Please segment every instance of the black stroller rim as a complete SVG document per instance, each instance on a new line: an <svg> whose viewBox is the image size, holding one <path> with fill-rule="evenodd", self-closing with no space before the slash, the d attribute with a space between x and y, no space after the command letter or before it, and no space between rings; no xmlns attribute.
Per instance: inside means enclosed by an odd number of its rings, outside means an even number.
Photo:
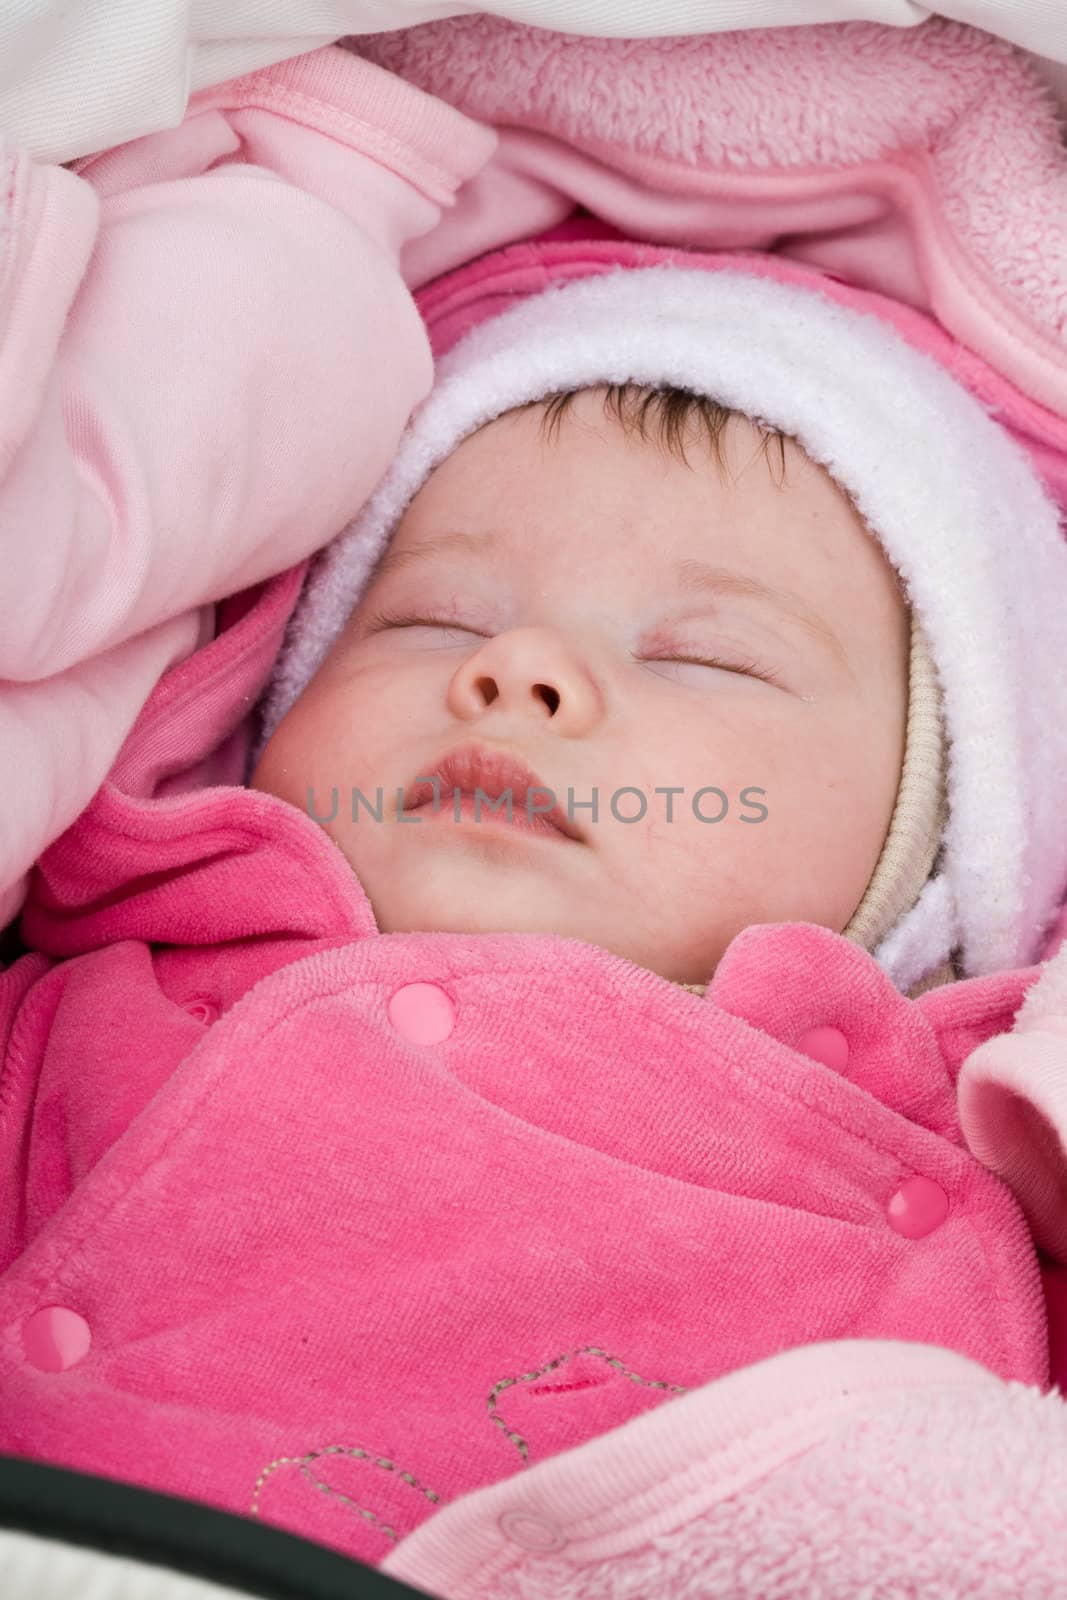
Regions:
<svg viewBox="0 0 1067 1600"><path fill-rule="evenodd" d="M417 1590L341 1553L276 1528L195 1502L115 1481L9 1456L0 1456L0 1528L128 1559L217 1584L268 1600L426 1600L426 1591Z"/></svg>

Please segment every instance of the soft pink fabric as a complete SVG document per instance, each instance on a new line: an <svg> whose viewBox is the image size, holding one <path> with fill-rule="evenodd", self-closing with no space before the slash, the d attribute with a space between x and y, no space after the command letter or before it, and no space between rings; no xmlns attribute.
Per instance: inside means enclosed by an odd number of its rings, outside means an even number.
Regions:
<svg viewBox="0 0 1067 1600"><path fill-rule="evenodd" d="M623 266L646 266L669 260L747 271L783 282L811 286L837 302L890 323L914 347L932 356L971 391L1025 450L1059 504L1067 510L1067 420L1038 405L987 362L962 345L930 316L877 292L861 288L776 254L743 250L696 252L639 242L597 219L576 215L541 235L487 254L423 287L415 298L428 325L435 358L439 358L470 328L503 310L509 303L546 287L549 282L562 281Z"/></svg>
<svg viewBox="0 0 1067 1600"><path fill-rule="evenodd" d="M857 1596L998 1600L1013 1595L1057 1596L1067 1567L1067 1409L1057 1397L999 1380L956 1354L917 1344L848 1340L790 1350L635 1419L618 1431L442 1510L384 1560L382 1570L452 1600L800 1600L857 1600Z"/></svg>
<svg viewBox="0 0 1067 1600"><path fill-rule="evenodd" d="M496 145L495 133L368 62L332 47L199 96L183 124L79 165L80 177L0 147L0 532L6 599L0 631L0 749L19 782L7 788L0 818L0 927L12 917L23 896L22 876L41 849L71 823L103 779L158 678L213 633L212 602L282 570L326 543L358 508L385 468L412 407L431 387L432 360L424 328L397 267L400 247L432 226Z"/></svg>
<svg viewBox="0 0 1067 1600"><path fill-rule="evenodd" d="M1011 1186L1025 1212L1036 1241L1061 1274L1067 1267L1067 949L1064 945L1041 967L1039 981L1029 989L1010 1033L995 1036L971 1052L962 1065L958 1087L961 1127L970 1150ZM1064 1277L1055 1274L1047 1280L1057 1311L1052 1323L1055 1336L1063 1340ZM1061 1350L1053 1350L1054 1366L1067 1365L1067 1340Z"/></svg>
<svg viewBox="0 0 1067 1600"><path fill-rule="evenodd" d="M755 249L784 254L931 311L946 328L1060 415L1067 413L1067 155L1056 98L1020 52L980 31L934 18L911 30L855 23L632 40L573 37L489 16L470 16L349 40L348 46L500 131L500 144L439 229L406 247L403 260L408 282L421 283L483 251L553 225L575 201L636 237L702 249Z"/></svg>
<svg viewBox="0 0 1067 1600"><path fill-rule="evenodd" d="M1062 337L1064 155L1050 102L1021 58L979 31L935 22L905 32L863 24L661 40L587 40L477 17L358 40L365 61L332 47L194 96L184 124L78 164L79 175L0 150L0 531L13 607L0 644L0 747L20 777L0 815L0 927L19 909L30 864L92 797L160 675L211 635L211 603L318 550L363 503L432 377L424 335L407 293L479 254L554 226L581 204L607 220L603 231L709 250L768 250L930 309L959 338L955 370L978 391L1005 387L1006 417L1067 504L1067 372ZM807 122L805 109L834 102L849 114ZM405 81L368 59L375 53L429 87ZM171 402L155 405L163 371Z"/></svg>
<svg viewBox="0 0 1067 1600"><path fill-rule="evenodd" d="M154 543L121 524L144 578L119 562L107 639L173 602L177 661L159 680L90 805L46 850L33 874L21 929L33 952L0 975L0 1447L254 1514L378 1563L443 1595L707 1593L721 1564L747 1556L756 1594L858 1593L857 1561L887 1561L901 1541L879 1518L869 1479L886 1473L909 1516L908 1561L936 1560L915 1591L949 1581L973 1547L972 1506L1006 1505L1012 1472L976 1500L975 1442L997 1466L1019 1451L1046 1470L1041 1491L1018 1497L983 1571L1008 1561L1016 1577L1065 1554L1041 1519L1064 1456L1064 1406L1050 1393L1044 1275L1019 1200L964 1144L955 1080L966 1057L1010 1029L1037 969L958 984L908 1002L850 942L807 924L756 926L733 942L703 1000L597 948L550 936L379 935L364 892L335 845L296 807L235 786L248 743L247 714L266 678L335 493L302 470L266 499L253 471L263 450L349 450L347 494L363 495L419 393L425 355L458 335L466 301L527 291L548 270L597 271L641 248L608 239L518 247L418 296L430 340L399 289L390 291L411 362L388 384L368 358L387 326L365 274L446 202L425 202L426 167L441 149L477 168L493 138L384 77L358 79L358 111L313 90L336 56L292 64L311 80L263 78L201 104L175 144L146 139L100 161L101 205L145 204L125 239L150 250L155 227L217 152L214 199L253 150L279 167L242 180L320 222L339 242L329 323L347 369L312 412L327 436L306 441L308 396L272 345L299 402L288 411L284 384L212 452L189 455L182 491L159 489L182 525L159 549L177 596L160 599ZM952 369L998 407L1063 490L1064 422L951 342ZM102 600L84 619L59 605L54 642L85 640L107 620ZM956 1496L931 1559L928 1515L942 1462ZM143 462L130 479L102 474L124 512L154 479ZM381 198L373 246L350 215L368 191ZM219 522L239 463L249 498L232 528ZM229 371L228 341L212 328L197 359ZM123 427L167 430L124 390ZM181 354L179 273L161 325ZM827 282L830 293L896 316L879 298ZM278 519L264 556L248 516ZM905 312L919 341L943 337L919 311ZM759 269L819 283L810 268L764 262ZM840 1533L849 1503L862 1512L862 1539ZM833 1029L848 1049L803 1053ZM758 1572L790 1556L777 1592ZM98 460L121 465L120 427ZM91 376L110 355L100 322ZM135 288L134 255L114 281Z"/></svg>
<svg viewBox="0 0 1067 1600"><path fill-rule="evenodd" d="M890 1339L946 1347L1007 1380L1048 1383L1046 1315L1038 1260L1017 1201L963 1146L955 1108L955 1079L964 1051L1009 1027L1034 971L963 983L910 1003L851 942L805 923L751 928L732 943L704 1000L600 949L551 936L379 935L363 890L333 842L303 813L272 796L223 784L181 792L174 778L228 743L274 654L301 578L297 568L223 610L219 637L166 675L145 710L112 779L39 863L22 924L35 953L0 977L5 1109L0 1206L0 1447L252 1513L378 1563L442 1506L511 1478L598 1439L618 1498L635 1473L653 1495L669 1464L602 1437L668 1402L682 1438L712 1408L717 1378L812 1341ZM836 1029L848 1046L829 1064L796 1048L815 1029ZM766 1429L783 1425L774 1375L753 1403Z"/></svg>

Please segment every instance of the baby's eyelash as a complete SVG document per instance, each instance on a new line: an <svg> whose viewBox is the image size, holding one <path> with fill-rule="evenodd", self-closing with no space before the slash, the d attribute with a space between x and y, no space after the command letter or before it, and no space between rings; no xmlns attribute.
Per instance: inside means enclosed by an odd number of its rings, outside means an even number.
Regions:
<svg viewBox="0 0 1067 1600"><path fill-rule="evenodd" d="M415 616L398 615L377 611L371 614L371 622L375 627L432 626L461 629L468 632L476 631L464 627L454 619L427 618Z"/></svg>
<svg viewBox="0 0 1067 1600"><path fill-rule="evenodd" d="M761 669L755 662L749 661L728 662L715 658L669 657L656 659L673 660L715 668L746 676L750 676L781 688L781 681L776 674L767 669Z"/></svg>
<svg viewBox="0 0 1067 1600"><path fill-rule="evenodd" d="M728 662L717 658L703 658L684 656L650 657L650 659L700 665L758 679L777 687L782 687L780 678L770 670L761 668L753 661ZM475 632L460 624L454 619L429 618L376 611L371 614L371 623L378 628L390 627L423 626L456 628L460 631ZM631 659L638 661L644 659L631 654Z"/></svg>

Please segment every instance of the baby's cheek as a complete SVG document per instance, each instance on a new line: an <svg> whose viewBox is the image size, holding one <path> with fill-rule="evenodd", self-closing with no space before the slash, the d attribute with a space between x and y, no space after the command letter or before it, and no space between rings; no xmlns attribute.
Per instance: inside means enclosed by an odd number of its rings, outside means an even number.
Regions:
<svg viewBox="0 0 1067 1600"><path fill-rule="evenodd" d="M338 732L328 714L330 708L323 703L324 697L312 697L308 692L291 710L268 743L253 775L252 786L275 795L300 809L313 812L320 822L331 810L331 786L344 784L338 773L343 767L343 751L337 750Z"/></svg>
<svg viewBox="0 0 1067 1600"><path fill-rule="evenodd" d="M875 725L869 720L843 730L843 736L831 749L827 770L832 774L827 780L825 791L828 824L840 830L843 846L848 843L861 868L871 875L889 828L899 789L901 774L901 753L888 724Z"/></svg>
<svg viewBox="0 0 1067 1600"><path fill-rule="evenodd" d="M836 742L799 737L779 742L778 749L767 751L748 785L743 785L730 834L729 860L724 862L724 891L734 903L747 906L750 921L809 920L830 925L842 910L845 921L853 908L852 886L866 871L862 826L857 830L855 783L850 760Z"/></svg>

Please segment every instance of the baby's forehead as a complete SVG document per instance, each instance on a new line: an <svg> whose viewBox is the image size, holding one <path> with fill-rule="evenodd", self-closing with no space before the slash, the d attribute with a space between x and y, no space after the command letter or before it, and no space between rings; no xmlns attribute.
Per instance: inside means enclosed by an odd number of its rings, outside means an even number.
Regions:
<svg viewBox="0 0 1067 1600"><path fill-rule="evenodd" d="M417 492L401 524L400 534L428 500L437 508L473 503L484 513L489 496L503 496L516 487L528 493L555 489L580 492L585 481L573 475L576 463L597 477L598 487L612 488L612 479L639 484L645 479L658 483L668 476L705 481L710 475L727 492L752 475L782 491L788 492L787 460L809 461L801 445L779 429L701 397L674 391L636 391L641 403L620 399L615 389L589 388L552 396L511 408L466 434L438 461ZM522 474L513 483L508 479L509 468ZM509 508L521 515L522 504Z"/></svg>
<svg viewBox="0 0 1067 1600"><path fill-rule="evenodd" d="M448 567L534 567L567 554L577 545L638 564L652 578L671 556L709 557L718 563L767 569L795 568L802 540L813 539L810 560L840 559L882 563L886 558L847 490L792 436L739 412L679 391L638 391L628 405L612 391L584 389L511 408L467 435L436 464L404 511L368 582L405 570L429 572Z"/></svg>

